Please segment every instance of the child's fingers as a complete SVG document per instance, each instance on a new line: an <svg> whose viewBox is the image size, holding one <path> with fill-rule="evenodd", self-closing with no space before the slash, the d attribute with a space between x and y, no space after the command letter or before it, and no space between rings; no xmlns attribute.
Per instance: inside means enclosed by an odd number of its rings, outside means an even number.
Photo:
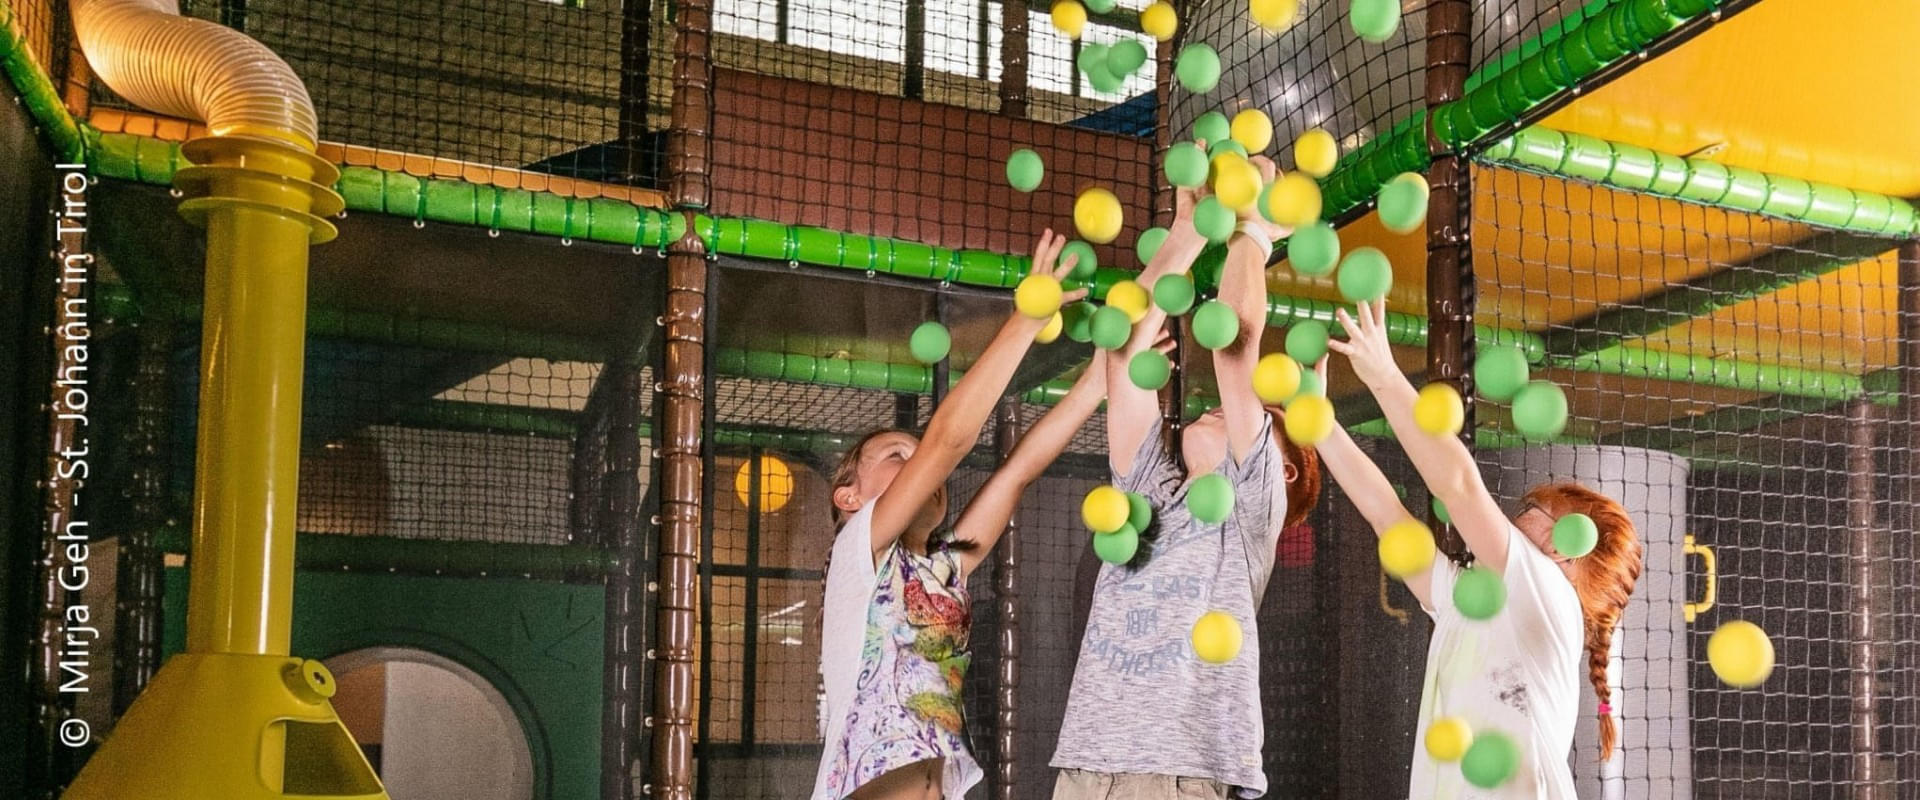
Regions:
<svg viewBox="0 0 1920 800"><path fill-rule="evenodd" d="M1089 291L1086 287L1081 287L1065 292L1062 296L1061 302L1063 306L1083 299L1087 297Z"/></svg>
<svg viewBox="0 0 1920 800"><path fill-rule="evenodd" d="M1313 368L1315 372L1322 380L1322 384L1324 387L1330 358L1324 355L1315 364ZM1330 349L1335 340L1329 339L1329 345ZM1346 343L1341 343L1343 347Z"/></svg>
<svg viewBox="0 0 1920 800"><path fill-rule="evenodd" d="M1055 235L1049 227L1041 235L1035 249L1033 260L1030 266L1030 274L1042 274L1050 270L1058 251L1055 247Z"/></svg>
<svg viewBox="0 0 1920 800"><path fill-rule="evenodd" d="M1386 326L1387 306L1384 296L1376 305L1375 312L1375 321L1380 330L1385 330Z"/></svg>
<svg viewBox="0 0 1920 800"><path fill-rule="evenodd" d="M1063 280L1070 276L1079 258L1079 252L1068 256L1057 265L1053 270L1053 276L1057 279Z"/></svg>
<svg viewBox="0 0 1920 800"><path fill-rule="evenodd" d="M1256 155L1248 160L1257 168L1261 176L1263 184L1272 182L1277 174L1277 168L1273 161L1264 155Z"/></svg>
<svg viewBox="0 0 1920 800"><path fill-rule="evenodd" d="M1351 358L1355 352L1355 348L1351 343L1329 338L1327 345L1329 350ZM1324 379L1326 358L1324 356L1316 370Z"/></svg>
<svg viewBox="0 0 1920 800"><path fill-rule="evenodd" d="M1348 315L1345 309L1336 309L1336 320L1346 332L1349 339L1357 340L1362 338L1361 324L1356 322L1352 317ZM1329 347L1337 340L1329 339Z"/></svg>

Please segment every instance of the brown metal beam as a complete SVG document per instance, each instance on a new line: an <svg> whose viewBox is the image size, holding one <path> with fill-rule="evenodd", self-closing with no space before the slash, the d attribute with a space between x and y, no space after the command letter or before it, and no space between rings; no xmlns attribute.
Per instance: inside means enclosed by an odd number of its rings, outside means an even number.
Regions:
<svg viewBox="0 0 1920 800"><path fill-rule="evenodd" d="M1452 383L1464 401L1466 414L1461 436L1471 448L1475 431L1472 374L1475 345L1474 318L1476 291L1468 233L1470 229L1470 161L1463 155L1452 151L1429 127L1427 134L1428 147L1433 156L1426 176L1431 188L1427 221L1428 249L1427 265L1428 321L1427 373L1429 379ZM1430 110L1461 99L1471 66L1472 4L1466 0L1437 0L1427 6L1425 20L1427 32L1426 103ZM1457 531L1431 517L1441 549L1458 561L1466 549Z"/></svg>

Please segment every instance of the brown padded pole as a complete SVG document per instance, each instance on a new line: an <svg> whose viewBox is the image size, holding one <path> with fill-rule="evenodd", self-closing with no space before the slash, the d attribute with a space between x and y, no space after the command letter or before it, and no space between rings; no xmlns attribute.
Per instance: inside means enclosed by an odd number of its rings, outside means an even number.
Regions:
<svg viewBox="0 0 1920 800"><path fill-rule="evenodd" d="M1429 327L1426 374L1430 380L1451 382L1460 393L1466 413L1461 435L1471 448L1474 430L1473 380L1475 284L1468 233L1470 225L1470 165L1466 158L1447 149L1428 129L1428 145L1433 157L1427 176L1431 189L1428 218L1427 292ZM1471 4L1465 0L1436 0L1427 6L1425 19L1427 28L1426 101L1429 110L1460 98L1471 66ZM1440 548L1458 560L1466 549L1457 531L1432 518Z"/></svg>

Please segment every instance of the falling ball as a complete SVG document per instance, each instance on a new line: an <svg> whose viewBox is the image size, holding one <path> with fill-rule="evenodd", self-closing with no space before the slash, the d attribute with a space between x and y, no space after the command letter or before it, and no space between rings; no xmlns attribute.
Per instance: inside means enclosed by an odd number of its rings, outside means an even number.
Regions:
<svg viewBox="0 0 1920 800"><path fill-rule="evenodd" d="M1098 347L1109 350L1115 350L1124 346L1132 335L1132 324L1126 311L1109 305L1101 307L1092 315L1090 323L1090 340Z"/></svg>
<svg viewBox="0 0 1920 800"><path fill-rule="evenodd" d="M1734 620L1722 624L1709 638L1707 649L1708 662L1716 675L1723 683L1736 688L1751 688L1759 686L1767 680L1776 664L1774 647L1765 631L1753 623L1741 620Z"/></svg>
<svg viewBox="0 0 1920 800"><path fill-rule="evenodd" d="M1195 519L1208 524L1220 523L1230 516L1234 503L1234 498L1230 482L1218 473L1210 473L1194 480L1189 487L1186 502L1189 512Z"/></svg>
<svg viewBox="0 0 1920 800"><path fill-rule="evenodd" d="M1385 297L1391 288L1393 276L1390 263L1383 252L1373 247L1359 247L1348 253L1339 267L1336 282L1342 296L1351 302L1376 301Z"/></svg>
<svg viewBox="0 0 1920 800"><path fill-rule="evenodd" d="M1442 382L1435 382L1424 386L1420 391L1413 407L1413 414L1416 425L1424 432L1437 436L1451 436L1460 433L1464 423L1464 404L1458 392L1452 385Z"/></svg>
<svg viewBox="0 0 1920 800"><path fill-rule="evenodd" d="M1335 411L1330 401L1322 395L1301 393L1296 395L1291 402L1286 405L1284 417L1284 428L1289 439L1302 447L1314 446L1325 440L1332 433L1335 423Z"/></svg>
<svg viewBox="0 0 1920 800"><path fill-rule="evenodd" d="M1141 11L1139 19L1141 31L1161 42L1170 41L1177 32L1179 24L1177 13L1168 2L1154 2Z"/></svg>
<svg viewBox="0 0 1920 800"><path fill-rule="evenodd" d="M1397 176L1380 189L1377 200L1381 224L1395 234L1407 234L1419 229L1425 222L1428 207L1429 185L1420 173L1408 172Z"/></svg>
<svg viewBox="0 0 1920 800"><path fill-rule="evenodd" d="M1568 558L1579 558L1588 555L1597 544L1599 536L1597 524L1589 515L1575 512L1567 514L1557 519L1552 529L1552 541L1556 552Z"/></svg>
<svg viewBox="0 0 1920 800"><path fill-rule="evenodd" d="M1256 108L1248 108L1237 112L1230 122L1230 136L1250 153L1258 153L1263 151L1270 145L1274 131L1272 122L1266 113Z"/></svg>
<svg viewBox="0 0 1920 800"><path fill-rule="evenodd" d="M1084 5L1091 13L1103 14L1111 12L1115 7L1117 0L1083 0Z"/></svg>
<svg viewBox="0 0 1920 800"><path fill-rule="evenodd" d="M1450 515L1441 499L1437 496L1433 496L1430 501L1430 505L1436 519L1441 523L1447 525L1452 525Z"/></svg>
<svg viewBox="0 0 1920 800"><path fill-rule="evenodd" d="M1324 397L1326 393L1325 387L1319 374L1312 371L1302 370L1300 388L1296 393L1297 396L1306 395L1315 395Z"/></svg>
<svg viewBox="0 0 1920 800"><path fill-rule="evenodd" d="M1236 214L1215 197L1210 196L1201 199L1194 208L1192 223L1197 232L1208 241L1216 244L1225 242L1232 236L1236 223Z"/></svg>
<svg viewBox="0 0 1920 800"><path fill-rule="evenodd" d="M1282 32L1291 26L1297 18L1299 10L1299 0L1250 0L1249 13L1254 22L1270 32Z"/></svg>
<svg viewBox="0 0 1920 800"><path fill-rule="evenodd" d="M1176 78L1187 91L1198 94L1209 92L1217 85L1221 72L1221 63L1217 52L1210 45L1195 42L1182 48L1176 59L1175 68Z"/></svg>
<svg viewBox="0 0 1920 800"><path fill-rule="evenodd" d="M1171 375L1171 363L1167 356L1157 350L1147 349L1133 355L1128 364L1128 376L1135 386L1143 390L1156 391L1165 386Z"/></svg>
<svg viewBox="0 0 1920 800"><path fill-rule="evenodd" d="M1078 70L1091 78L1095 72L1105 72L1110 47L1108 44L1088 42L1081 45L1080 50L1076 57L1075 65Z"/></svg>
<svg viewBox="0 0 1920 800"><path fill-rule="evenodd" d="M1564 394L1558 386L1546 381L1531 381L1513 396L1512 415L1514 426L1526 439L1536 441L1550 439L1558 435L1565 427L1567 421L1568 405Z"/></svg>
<svg viewBox="0 0 1920 800"><path fill-rule="evenodd" d="M1298 362L1284 353L1271 353L1262 357L1256 364L1252 377L1254 391L1264 404L1279 404L1287 402L1297 394L1301 385L1302 368Z"/></svg>
<svg viewBox="0 0 1920 800"><path fill-rule="evenodd" d="M1130 512L1128 524L1137 531L1145 531L1150 524L1152 519L1152 508L1146 497L1140 494L1129 492L1127 494L1130 506Z"/></svg>
<svg viewBox="0 0 1920 800"><path fill-rule="evenodd" d="M1092 342L1091 320L1096 309L1092 304L1085 301L1078 301L1064 307L1059 313L1062 319L1065 335L1073 341L1083 343Z"/></svg>
<svg viewBox="0 0 1920 800"><path fill-rule="evenodd" d="M938 321L927 321L918 326L910 336L909 347L912 356L921 363L932 364L945 359L951 347L951 338L948 329Z"/></svg>
<svg viewBox="0 0 1920 800"><path fill-rule="evenodd" d="M1209 350L1219 350L1232 344L1239 334L1239 320L1232 308L1220 300L1210 300L1203 303L1194 311L1191 322L1192 335L1197 343Z"/></svg>
<svg viewBox="0 0 1920 800"><path fill-rule="evenodd" d="M1491 619L1503 608L1506 598L1506 588L1501 575L1484 566L1473 566L1461 572L1455 582L1452 599L1456 609L1466 618L1481 621Z"/></svg>
<svg viewBox="0 0 1920 800"><path fill-rule="evenodd" d="M1263 192L1260 171L1244 158L1235 157L1220 164L1213 180L1214 196L1224 205L1237 211L1249 209Z"/></svg>
<svg viewBox="0 0 1920 800"><path fill-rule="evenodd" d="M1123 214L1119 200L1111 191L1103 188L1092 188L1082 192L1076 200L1074 210L1075 223L1083 238L1098 244L1105 244L1113 241L1120 231L1123 223Z"/></svg>
<svg viewBox="0 0 1920 800"><path fill-rule="evenodd" d="M1044 175L1044 163L1041 157L1031 149L1021 148L1012 152L1008 158L1006 165L1007 178L1011 186L1020 192L1032 192L1041 182Z"/></svg>
<svg viewBox="0 0 1920 800"><path fill-rule="evenodd" d="M1034 274L1026 277L1018 284L1014 295L1016 307L1022 314L1034 319L1046 319L1059 310L1062 299L1062 288L1060 282L1051 276L1043 274Z"/></svg>
<svg viewBox="0 0 1920 800"><path fill-rule="evenodd" d="M1392 38L1399 25L1401 12L1399 0L1352 0L1349 11L1350 25L1357 36L1364 41L1375 44L1383 43Z"/></svg>
<svg viewBox="0 0 1920 800"><path fill-rule="evenodd" d="M1232 661L1238 654L1242 645L1242 629L1235 618L1224 612L1215 610L1204 613L1195 623L1190 634L1195 654L1201 661L1212 664L1222 664Z"/></svg>
<svg viewBox="0 0 1920 800"><path fill-rule="evenodd" d="M1096 534L1093 538L1093 548L1097 557L1104 562L1115 565L1123 565L1131 561L1137 551L1139 542L1137 530L1130 524L1125 524L1120 528L1110 534Z"/></svg>
<svg viewBox="0 0 1920 800"><path fill-rule="evenodd" d="M1126 39L1113 44L1108 51L1106 66L1113 75L1124 78L1142 66L1147 58L1146 47L1137 39Z"/></svg>
<svg viewBox="0 0 1920 800"><path fill-rule="evenodd" d="M759 510L764 513L778 512L787 505L794 492L794 477L788 465L780 459L770 455L762 455L759 460ZM752 489L752 461L744 461L736 472L735 481L736 495L742 505L751 507Z"/></svg>
<svg viewBox="0 0 1920 800"><path fill-rule="evenodd" d="M1129 325L1136 324L1146 316L1149 306L1149 298L1146 290L1133 280L1120 280L1109 287L1105 297L1107 306L1121 309L1126 313Z"/></svg>
<svg viewBox="0 0 1920 800"><path fill-rule="evenodd" d="M1262 210L1267 219L1281 225L1297 228L1311 224L1318 220L1322 210L1322 195L1318 185L1310 176L1294 171L1277 180L1268 195L1268 202Z"/></svg>
<svg viewBox="0 0 1920 800"><path fill-rule="evenodd" d="M1208 179L1209 161L1205 152L1198 146L1190 142L1180 142L1171 146L1166 154L1163 169L1168 182L1181 188L1193 188L1203 185Z"/></svg>
<svg viewBox="0 0 1920 800"><path fill-rule="evenodd" d="M1127 522L1130 512L1130 506L1125 492L1109 484L1093 488L1084 498L1082 508L1083 520L1089 529L1097 533L1106 534L1116 532Z"/></svg>
<svg viewBox="0 0 1920 800"><path fill-rule="evenodd" d="M1529 381L1529 368L1526 356L1520 348L1508 346L1481 347L1476 359L1474 369L1475 386L1483 397L1498 402L1508 402Z"/></svg>
<svg viewBox="0 0 1920 800"><path fill-rule="evenodd" d="M1182 274L1172 273L1163 275L1155 281L1153 288L1153 299L1155 304L1168 314L1177 316L1188 312L1193 306L1197 294L1191 278Z"/></svg>
<svg viewBox="0 0 1920 800"><path fill-rule="evenodd" d="M1285 342L1285 349L1288 355L1302 365L1316 364L1326 355L1329 332L1325 323L1310 320L1295 323L1288 332Z"/></svg>
<svg viewBox="0 0 1920 800"><path fill-rule="evenodd" d="M1231 139L1231 126L1227 117L1219 111L1208 111L1199 116L1193 124L1193 138L1210 146Z"/></svg>
<svg viewBox="0 0 1920 800"><path fill-rule="evenodd" d="M1296 140L1294 147L1294 154L1296 169L1316 178L1324 178L1332 172L1338 162L1338 144L1332 135L1323 129L1315 128L1302 133Z"/></svg>
<svg viewBox="0 0 1920 800"><path fill-rule="evenodd" d="M1079 39L1087 22L1087 10L1079 3L1072 0L1062 0L1051 7L1051 19L1054 26L1070 39Z"/></svg>
<svg viewBox="0 0 1920 800"><path fill-rule="evenodd" d="M1062 313L1057 311L1043 328L1035 336L1035 342L1041 344L1048 344L1056 341L1064 330L1064 318Z"/></svg>
<svg viewBox="0 0 1920 800"><path fill-rule="evenodd" d="M1091 245L1081 240L1071 240L1063 247L1059 256L1059 262L1065 264L1069 256L1075 257L1069 276L1071 280L1086 281L1092 279L1097 271L1098 265L1097 257Z"/></svg>
<svg viewBox="0 0 1920 800"><path fill-rule="evenodd" d="M1210 159L1217 159L1224 154L1231 154L1245 160L1249 154L1245 147L1233 139L1228 138L1209 144L1208 152Z"/></svg>
<svg viewBox="0 0 1920 800"><path fill-rule="evenodd" d="M1473 741L1473 734L1470 726L1463 720L1457 717L1445 717L1433 721L1429 726L1424 740L1426 749L1431 757L1440 762L1453 762L1461 759Z"/></svg>
<svg viewBox="0 0 1920 800"><path fill-rule="evenodd" d="M1461 770L1467 781L1478 788L1491 789L1499 786L1511 778L1517 770L1520 758L1519 749L1510 737L1496 731L1487 731L1476 735L1461 759Z"/></svg>
<svg viewBox="0 0 1920 800"><path fill-rule="evenodd" d="M1418 520L1406 519L1391 525L1380 535L1377 547L1380 561L1384 570L1393 577L1405 579L1421 573L1431 567L1435 554L1435 547L1429 528Z"/></svg>
<svg viewBox="0 0 1920 800"><path fill-rule="evenodd" d="M1321 276L1331 273L1337 264L1340 254L1340 240L1334 228L1323 220L1304 227L1296 228L1289 240L1287 254L1295 271L1308 276Z"/></svg>
<svg viewBox="0 0 1920 800"><path fill-rule="evenodd" d="M1137 257L1143 266L1151 262L1168 236L1170 232L1167 228L1156 226L1143 231L1136 240L1135 246Z"/></svg>

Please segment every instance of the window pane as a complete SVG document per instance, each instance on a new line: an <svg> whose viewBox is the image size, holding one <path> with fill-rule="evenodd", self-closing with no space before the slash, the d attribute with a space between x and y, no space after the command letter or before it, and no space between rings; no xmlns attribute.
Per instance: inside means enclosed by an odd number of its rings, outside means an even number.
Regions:
<svg viewBox="0 0 1920 800"><path fill-rule="evenodd" d="M935 0L926 4L925 69L970 76L977 74L980 60L978 46L980 16L980 4L975 0Z"/></svg>
<svg viewBox="0 0 1920 800"><path fill-rule="evenodd" d="M1003 30L1002 23L1004 11L1002 3L989 3L988 16L989 48L988 50L987 79L996 83L1000 81L1002 72L1002 50Z"/></svg>
<svg viewBox="0 0 1920 800"><path fill-rule="evenodd" d="M1029 11L1029 87L1031 91L1042 91L1069 94L1073 91L1073 81L1076 75L1071 62L1071 42L1053 28L1049 14Z"/></svg>
<svg viewBox="0 0 1920 800"><path fill-rule="evenodd" d="M791 0L789 42L797 45L892 63L902 63L904 56L903 43L905 0Z"/></svg>
<svg viewBox="0 0 1920 800"><path fill-rule="evenodd" d="M716 32L768 40L776 40L777 0L715 0L713 7L713 24Z"/></svg>

